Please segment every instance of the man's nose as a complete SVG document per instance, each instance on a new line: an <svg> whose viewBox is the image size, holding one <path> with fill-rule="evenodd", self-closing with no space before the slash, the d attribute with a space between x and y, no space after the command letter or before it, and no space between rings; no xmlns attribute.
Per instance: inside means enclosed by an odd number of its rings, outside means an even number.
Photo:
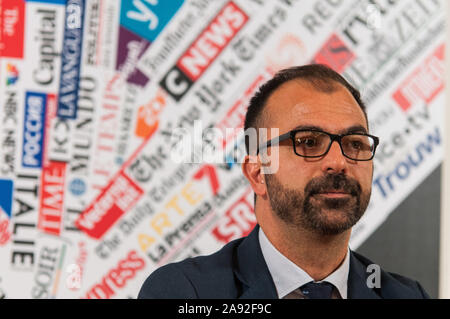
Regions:
<svg viewBox="0 0 450 319"><path fill-rule="evenodd" d="M322 170L326 173L345 173L347 169L347 161L346 157L342 153L340 145L337 141L333 141L328 152L322 160Z"/></svg>

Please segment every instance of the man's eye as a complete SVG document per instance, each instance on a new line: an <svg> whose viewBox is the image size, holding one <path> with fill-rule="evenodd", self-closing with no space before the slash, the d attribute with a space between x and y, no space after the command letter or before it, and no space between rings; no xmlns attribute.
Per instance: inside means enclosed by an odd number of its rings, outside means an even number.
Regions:
<svg viewBox="0 0 450 319"><path fill-rule="evenodd" d="M299 146L312 147L316 146L317 144L317 140L313 138L299 138L298 140L297 138L297 143Z"/></svg>
<svg viewBox="0 0 450 319"><path fill-rule="evenodd" d="M359 141L352 141L351 146L353 147L351 148L357 149L361 149L363 147L363 143Z"/></svg>

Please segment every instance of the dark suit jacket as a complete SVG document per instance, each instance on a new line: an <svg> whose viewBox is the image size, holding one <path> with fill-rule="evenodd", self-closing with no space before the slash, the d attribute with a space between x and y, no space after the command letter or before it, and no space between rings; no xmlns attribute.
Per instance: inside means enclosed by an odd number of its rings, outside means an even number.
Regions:
<svg viewBox="0 0 450 319"><path fill-rule="evenodd" d="M259 244L258 233L259 225L248 236L232 241L217 252L208 256L201 256L187 259L183 261L166 265L153 272L144 283L137 298L215 298L232 299L239 298L262 299L274 299L278 298L275 286L265 261ZM366 282L368 277L372 272L367 273L367 266L373 263L364 257L351 251L350 260L350 268L348 280L348 299L362 298L364 299L383 298L430 298L418 282L396 274L386 272L381 270L381 288L368 288Z"/></svg>

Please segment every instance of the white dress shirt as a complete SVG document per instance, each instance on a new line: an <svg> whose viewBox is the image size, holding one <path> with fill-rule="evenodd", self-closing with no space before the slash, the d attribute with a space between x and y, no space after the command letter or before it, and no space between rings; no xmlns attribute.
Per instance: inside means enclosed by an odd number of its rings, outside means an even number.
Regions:
<svg viewBox="0 0 450 319"><path fill-rule="evenodd" d="M269 271L272 276L279 298L281 299L286 297L303 285L311 281L315 280L306 273L306 272L279 252L268 239L261 228L259 230L259 240L263 256L268 267ZM349 263L350 253L348 251L342 264L332 273L329 276L322 280L333 284L337 289L342 299L347 299L347 285L349 270Z"/></svg>

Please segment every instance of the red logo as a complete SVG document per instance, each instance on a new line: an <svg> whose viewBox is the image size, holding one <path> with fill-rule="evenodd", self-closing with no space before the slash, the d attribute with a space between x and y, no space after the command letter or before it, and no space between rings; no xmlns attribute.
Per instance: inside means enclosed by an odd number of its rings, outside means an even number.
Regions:
<svg viewBox="0 0 450 319"><path fill-rule="evenodd" d="M146 104L139 107L135 132L135 135L142 138L145 138L151 135L157 130L158 126L158 117L166 105L166 95L163 90L159 90L155 98L150 101Z"/></svg>
<svg viewBox="0 0 450 319"><path fill-rule="evenodd" d="M3 0L0 5L1 9L0 24L0 57L23 58L24 42L25 5L25 1L21 0Z"/></svg>
<svg viewBox="0 0 450 319"><path fill-rule="evenodd" d="M177 64L180 69L193 81L197 80L208 67L215 59L246 22L248 18L233 2L229 2L219 13L179 60Z"/></svg>
<svg viewBox="0 0 450 319"><path fill-rule="evenodd" d="M134 251L129 252L126 258L119 261L118 265L113 269L108 272L103 278L101 282L95 285L90 289L86 295L86 298L91 299L108 299L115 295L117 289L121 289L126 285L128 281L135 277L137 272L145 267L145 260L140 257L137 252L133 250Z"/></svg>
<svg viewBox="0 0 450 319"><path fill-rule="evenodd" d="M393 94L393 98L404 111L408 110L414 102L420 101L424 101L429 104L444 88L445 56L445 45L441 44L433 53L432 55L425 59L422 65L418 68L401 84L399 89Z"/></svg>
<svg viewBox="0 0 450 319"><path fill-rule="evenodd" d="M257 223L252 204L253 193L249 189L238 201L231 206L218 223L212 230L212 235L219 241L226 243L232 240L245 236L247 236Z"/></svg>
<svg viewBox="0 0 450 319"><path fill-rule="evenodd" d="M339 37L334 33L330 38L318 52L314 59L314 63L324 64L330 67L338 73L342 73L350 63L354 60L355 56L354 54Z"/></svg>
<svg viewBox="0 0 450 319"><path fill-rule="evenodd" d="M204 72L209 66L223 50L248 20L248 16L236 5L232 2L228 2L221 10L218 14L204 30L200 34L178 61L160 81L160 85L178 102L188 91L192 85Z"/></svg>
<svg viewBox="0 0 450 319"><path fill-rule="evenodd" d="M80 216L76 222L76 225L90 236L99 240L121 216L127 211L133 207L144 192L137 184L135 184L122 170L119 175L109 183L94 201Z"/></svg>
<svg viewBox="0 0 450 319"><path fill-rule="evenodd" d="M62 162L50 161L43 167L41 182L41 186L42 192L41 196L38 226L39 229L47 233L54 235L60 235L62 219L64 198L66 163Z"/></svg>

